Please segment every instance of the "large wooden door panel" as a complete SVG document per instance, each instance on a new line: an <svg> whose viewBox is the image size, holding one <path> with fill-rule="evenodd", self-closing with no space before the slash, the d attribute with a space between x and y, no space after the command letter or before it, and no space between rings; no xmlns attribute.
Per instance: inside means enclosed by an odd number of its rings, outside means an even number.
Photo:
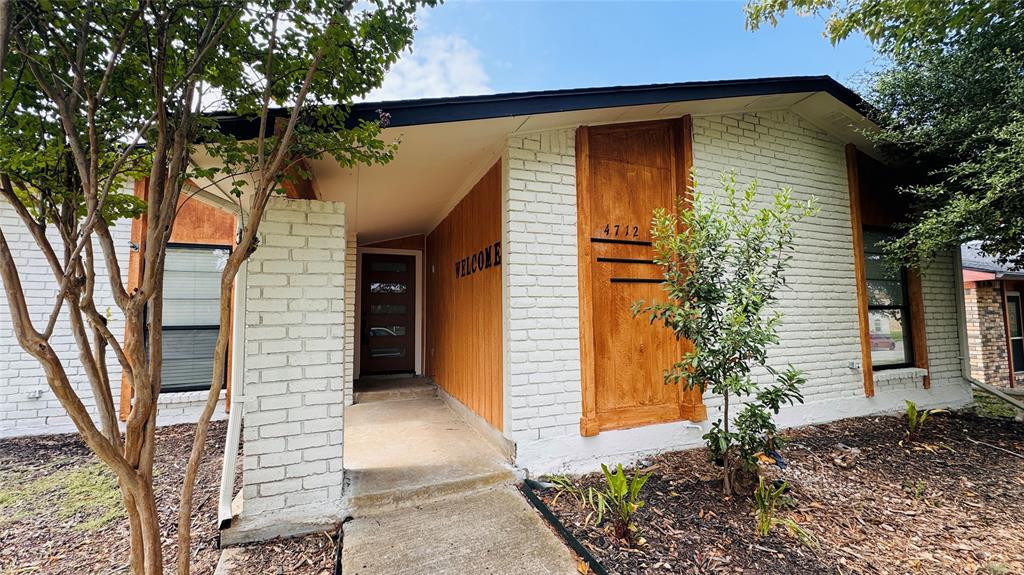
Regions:
<svg viewBox="0 0 1024 575"><path fill-rule="evenodd" d="M615 429L683 419L703 419L704 411L698 394L683 390L681 384L664 382L664 373L680 356L686 346L661 325L651 325L647 317L632 317L631 308L636 301L664 300L661 268L653 263L650 224L655 208L674 210L684 190L689 157L684 153L689 133L687 120L581 128L577 135L577 156L579 220L582 375L584 392L581 431L586 436L605 429Z"/></svg>

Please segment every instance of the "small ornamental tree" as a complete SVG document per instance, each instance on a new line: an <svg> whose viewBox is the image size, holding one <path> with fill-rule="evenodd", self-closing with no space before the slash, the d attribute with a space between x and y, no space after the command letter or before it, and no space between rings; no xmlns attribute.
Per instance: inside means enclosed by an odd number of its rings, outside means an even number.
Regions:
<svg viewBox="0 0 1024 575"><path fill-rule="evenodd" d="M783 315L773 308L779 290L786 284L784 274L793 255L795 222L814 213L813 199L803 203L795 202L787 187L774 194L771 206L756 207L757 181L738 192L734 175L722 175L723 194L705 196L695 185L688 197L682 199L675 214L662 208L655 211L651 228L656 263L664 268L666 301L634 304L634 314L648 314L652 323L660 322L678 338L691 341L694 346L665 372L665 382L683 382L689 389L709 390L723 398L722 414L705 436L711 458L723 465L723 491L727 494L733 493L734 473L739 468L756 469L757 455L776 448L776 430L772 418L784 404L803 401L798 388L805 381L799 371L791 367L781 374L767 364L767 347L779 342L777 332ZM774 385L759 388L752 375L754 368L764 368L777 379ZM733 425L731 410L735 400L747 401Z"/></svg>
<svg viewBox="0 0 1024 575"><path fill-rule="evenodd" d="M0 0L0 196L16 213L21 223L0 226L0 275L18 344L41 364L51 389L88 447L116 476L128 522L130 553L126 560L132 575L160 575L174 545L176 572L186 575L190 570L193 491L209 425L225 380L233 280L241 265L259 248L258 231L269 203L287 178L305 177L303 159L328 157L345 166L389 162L395 145L381 140L382 121L346 122L350 103L375 88L413 39L415 10L434 0L231 0ZM201 191L218 195L236 207L240 221L235 246L225 263L220 284L219 328L208 397L198 423L183 481L176 528L162 525L154 494L155 431L161 383L164 258L181 201ZM21 274L6 237L25 232L32 238L56 288L48 313L43 317L29 309ZM146 229L140 252L141 279L134 289L125 283L111 227L128 217L139 217ZM116 364L125 377L134 399L122 432L118 424L109 366ZM257 132L240 138L223 131L210 112L227 110L260 126ZM64 366L80 362L95 400L95 417L86 407ZM63 350L51 340L58 321L67 322L75 341L74 351ZM145 179L145 201L119 191L132 178ZM100 290L109 293L114 304L103 310L95 299ZM108 325L114 318L123 322L124 330Z"/></svg>

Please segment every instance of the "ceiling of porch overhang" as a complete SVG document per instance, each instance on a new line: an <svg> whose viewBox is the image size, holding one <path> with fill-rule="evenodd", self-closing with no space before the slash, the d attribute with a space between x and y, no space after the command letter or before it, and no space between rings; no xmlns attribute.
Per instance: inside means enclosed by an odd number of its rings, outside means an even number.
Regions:
<svg viewBox="0 0 1024 575"><path fill-rule="evenodd" d="M823 92L768 95L593 109L388 128L384 133L385 139L401 141L395 158L390 164L347 169L328 159L311 162L320 199L346 202L349 213L349 225L357 230L361 244L430 232L499 157L507 135L566 127L679 117L686 114L699 115L790 109L842 141L855 143L870 154L870 145L858 130L870 125L866 119L831 95Z"/></svg>

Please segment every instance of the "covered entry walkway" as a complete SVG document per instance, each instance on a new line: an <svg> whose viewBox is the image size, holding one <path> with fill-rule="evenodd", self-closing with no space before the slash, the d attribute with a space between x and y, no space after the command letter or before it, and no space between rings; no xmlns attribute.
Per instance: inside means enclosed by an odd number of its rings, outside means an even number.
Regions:
<svg viewBox="0 0 1024 575"><path fill-rule="evenodd" d="M365 574L492 573L575 574L575 562L567 549L514 489L514 472L497 448L490 444L440 398L432 384L420 377L403 380L391 379L357 386L356 404L345 409L345 447L346 477L350 484L353 520L344 525L343 572L347 575Z"/></svg>

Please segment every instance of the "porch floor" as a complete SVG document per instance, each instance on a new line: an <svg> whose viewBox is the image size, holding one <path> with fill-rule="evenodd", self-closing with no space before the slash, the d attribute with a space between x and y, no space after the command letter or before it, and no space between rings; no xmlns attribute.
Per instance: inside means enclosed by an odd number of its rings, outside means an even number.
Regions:
<svg viewBox="0 0 1024 575"><path fill-rule="evenodd" d="M429 380L416 382L412 389L396 380L385 380L386 387L362 396L356 404L346 409L345 418L344 459L347 476L351 482L352 505L357 513L372 513L438 498L454 493L515 481L512 469L495 447L486 441L442 400ZM428 386L428 395L424 396L423 386ZM391 399L391 397L413 397L409 399Z"/></svg>

